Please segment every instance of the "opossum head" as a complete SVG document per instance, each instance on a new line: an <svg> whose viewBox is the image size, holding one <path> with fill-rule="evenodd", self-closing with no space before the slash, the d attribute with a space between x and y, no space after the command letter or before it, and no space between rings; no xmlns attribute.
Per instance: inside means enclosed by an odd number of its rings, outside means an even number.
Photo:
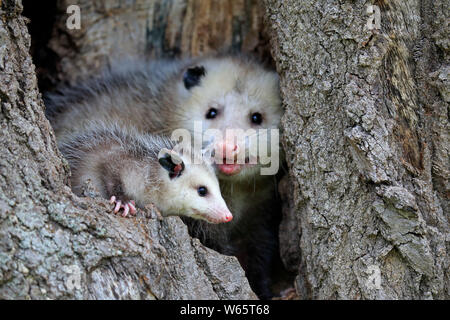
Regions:
<svg viewBox="0 0 450 320"><path fill-rule="evenodd" d="M211 223L221 223L231 221L233 217L226 204L222 196L217 178L212 167L197 157L195 162L187 157L167 149L162 149L158 156L160 166L159 171L161 186L159 194L161 195L158 203L159 209L169 215L181 215L190 217L196 219L201 219Z"/></svg>
<svg viewBox="0 0 450 320"><path fill-rule="evenodd" d="M265 157L275 161L278 166L279 159L278 131L276 131L276 140L271 138L271 129L278 129L282 113L277 74L264 68L255 62L234 57L224 58L207 58L199 60L184 70L178 85L180 111L174 116L182 127L188 129L194 134L195 138L213 142L216 154L216 167L221 178L229 179L246 179L251 176L259 175L263 166L260 156L260 150L254 153L255 143L268 145ZM240 130L240 138L236 137L232 130ZM261 129L269 129L266 135L261 134Z"/></svg>

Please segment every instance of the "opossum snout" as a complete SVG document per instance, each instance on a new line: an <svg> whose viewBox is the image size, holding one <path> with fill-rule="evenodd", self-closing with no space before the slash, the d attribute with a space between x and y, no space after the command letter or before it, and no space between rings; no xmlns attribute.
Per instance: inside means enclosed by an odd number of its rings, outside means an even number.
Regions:
<svg viewBox="0 0 450 320"><path fill-rule="evenodd" d="M223 223L230 222L233 218L233 216L223 199L217 199L214 203L210 208L209 215L213 223Z"/></svg>
<svg viewBox="0 0 450 320"><path fill-rule="evenodd" d="M232 212L227 211L225 212L224 213L223 218L223 222L228 222L232 220L233 218L232 214L230 213Z"/></svg>
<svg viewBox="0 0 450 320"><path fill-rule="evenodd" d="M230 211L226 208L225 209L217 210L215 210L215 218L212 219L214 220L213 222L219 223L223 223L230 222L233 218L233 217Z"/></svg>
<svg viewBox="0 0 450 320"><path fill-rule="evenodd" d="M209 208L209 209L202 212L196 209L193 209L197 217L207 221L207 222L215 224L230 222L233 218L232 214L231 213L228 209L227 207L223 208L215 208L213 209Z"/></svg>
<svg viewBox="0 0 450 320"><path fill-rule="evenodd" d="M218 141L215 146L215 149L222 153L223 158L224 160L229 159L234 161L237 156L239 152L239 147L236 143L228 141L224 140L226 141Z"/></svg>
<svg viewBox="0 0 450 320"><path fill-rule="evenodd" d="M225 175L230 176L237 174L241 171L243 163L238 163L238 156L240 152L240 148L238 144L237 145L234 141L225 140L219 141L215 144L216 155L215 153L215 158L218 170Z"/></svg>

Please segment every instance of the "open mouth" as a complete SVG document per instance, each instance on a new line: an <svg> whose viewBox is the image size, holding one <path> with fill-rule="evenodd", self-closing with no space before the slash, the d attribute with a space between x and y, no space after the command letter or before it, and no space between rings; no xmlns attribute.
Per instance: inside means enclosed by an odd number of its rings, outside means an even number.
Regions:
<svg viewBox="0 0 450 320"><path fill-rule="evenodd" d="M236 163L228 164L226 163L226 159L223 159L223 164L217 164L217 167L220 172L226 175L231 176L238 174L244 169L246 168L255 166L257 164L251 164L250 161L249 157L245 157L245 162L244 164L240 164Z"/></svg>
<svg viewBox="0 0 450 320"><path fill-rule="evenodd" d="M242 165L238 164L221 164L217 166L220 172L226 175L234 175L238 174L241 170L242 169Z"/></svg>

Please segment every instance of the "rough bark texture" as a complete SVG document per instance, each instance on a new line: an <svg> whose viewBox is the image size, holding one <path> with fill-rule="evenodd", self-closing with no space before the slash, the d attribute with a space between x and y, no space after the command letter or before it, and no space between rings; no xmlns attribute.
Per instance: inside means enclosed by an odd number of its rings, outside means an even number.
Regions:
<svg viewBox="0 0 450 320"><path fill-rule="evenodd" d="M299 230L280 235L284 261L299 264L295 266L299 273L296 283L298 292L302 298L363 299L448 299L450 295L449 252L449 125L448 121L449 95L448 79L449 65L449 2L444 0L412 1L284 1L266 0L266 16L270 31L273 54L281 79L281 90L286 109L282 124L284 131L283 140L293 186L293 201L286 210L282 230ZM375 3L381 10L381 30L368 31L366 7Z"/></svg>
<svg viewBox="0 0 450 320"><path fill-rule="evenodd" d="M0 95L1 102L0 123L0 299L34 299L75 298L116 299L250 299L255 297L235 257L226 257L206 248L188 235L186 227L178 217L168 218L161 221L147 218L145 213L136 219L124 219L111 214L110 206L106 201L75 197L67 184L69 173L67 164L57 151L53 132L44 114L33 65L29 54L30 40L24 19L21 15L22 7L20 0L2 0L0 4Z"/></svg>

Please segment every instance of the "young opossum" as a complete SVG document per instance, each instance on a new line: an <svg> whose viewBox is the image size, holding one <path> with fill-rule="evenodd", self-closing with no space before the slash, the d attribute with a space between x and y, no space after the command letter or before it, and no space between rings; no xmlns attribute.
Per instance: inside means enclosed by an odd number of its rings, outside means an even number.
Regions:
<svg viewBox="0 0 450 320"><path fill-rule="evenodd" d="M174 143L164 137L148 134L141 134L132 129L124 129L117 126L106 126L97 124L83 133L73 135L64 142L59 144L59 148L70 164L72 175L71 179L73 191L79 195L83 184L88 178L103 197L109 199L116 204L114 212L123 209L123 217L136 212L135 204L141 207L154 204L163 216L174 215L181 215L196 219L200 219L209 223L219 223L231 221L232 215L221 195L218 180L211 165L196 158L195 164L184 156L173 150Z"/></svg>
<svg viewBox="0 0 450 320"><path fill-rule="evenodd" d="M146 62L138 61L118 64L100 76L46 97L47 113L54 127L59 140L63 141L74 132L85 130L86 125L92 120L116 123L126 127L133 127L142 132L169 133L178 128L186 128L196 137L201 136L209 129L217 129L220 134L213 134L205 139L214 141L214 147L223 153L225 162L216 165L223 197L234 216L233 221L222 225L212 225L194 220L187 221L191 233L207 245L223 253L238 256L245 270L251 286L261 299L273 296L269 289L271 265L278 252L278 226L281 212L276 189L276 178L272 175L260 175L261 163L254 164L244 155L245 163L236 163L243 153L248 154L247 135L243 141L235 143L234 138L226 136L226 129L278 129L282 113L277 74L246 58L225 56L200 58L191 60ZM277 161L280 156L274 149L271 154ZM195 125L196 120L203 122L200 131Z"/></svg>

